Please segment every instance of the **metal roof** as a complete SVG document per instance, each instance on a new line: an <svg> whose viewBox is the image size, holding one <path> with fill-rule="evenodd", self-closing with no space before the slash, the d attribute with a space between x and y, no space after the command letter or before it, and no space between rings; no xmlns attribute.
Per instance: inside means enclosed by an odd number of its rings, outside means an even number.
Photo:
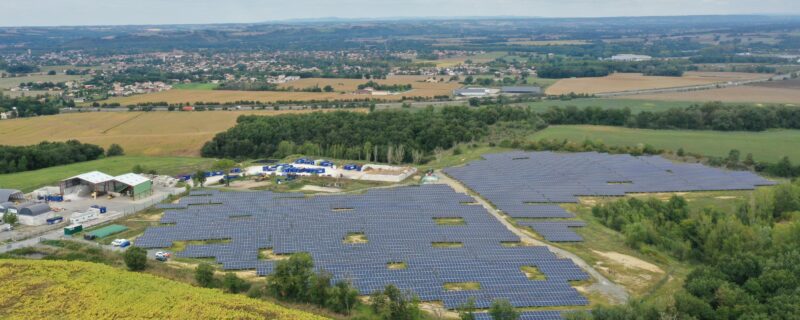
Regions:
<svg viewBox="0 0 800 320"><path fill-rule="evenodd" d="M52 211L49 205L45 203L28 203L18 207L18 214L22 215L31 216L36 216Z"/></svg>
<svg viewBox="0 0 800 320"><path fill-rule="evenodd" d="M19 200L24 199L24 195L21 191L13 189L0 189L0 202L5 202L13 200Z"/></svg>
<svg viewBox="0 0 800 320"><path fill-rule="evenodd" d="M484 88L462 88L461 89L457 89L454 91L458 94L469 93L488 93L488 90L490 89Z"/></svg>
<svg viewBox="0 0 800 320"><path fill-rule="evenodd" d="M134 173L126 173L128 174L121 175L113 178L113 180L117 181L130 186L135 186L139 185L148 181L150 181L150 179Z"/></svg>
<svg viewBox="0 0 800 320"><path fill-rule="evenodd" d="M533 86L508 86L506 87L502 87L502 91L504 92L517 93L540 93L542 92L541 87Z"/></svg>
<svg viewBox="0 0 800 320"><path fill-rule="evenodd" d="M98 171L89 172L72 177L64 180L78 179L86 181L90 183L95 184L106 182L114 179L114 177Z"/></svg>

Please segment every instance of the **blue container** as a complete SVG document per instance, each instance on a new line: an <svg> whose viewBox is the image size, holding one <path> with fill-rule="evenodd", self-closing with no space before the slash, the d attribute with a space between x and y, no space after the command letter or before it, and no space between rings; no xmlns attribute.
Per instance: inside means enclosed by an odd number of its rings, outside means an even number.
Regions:
<svg viewBox="0 0 800 320"><path fill-rule="evenodd" d="M107 212L107 207L106 207L102 206L104 207L99 207L101 215L102 214L108 213Z"/></svg>
<svg viewBox="0 0 800 320"><path fill-rule="evenodd" d="M241 173L242 171L242 169L240 168L233 168L231 172L234 173Z"/></svg>
<svg viewBox="0 0 800 320"><path fill-rule="evenodd" d="M345 169L343 170L354 171L360 171L361 167L357 165L353 164L348 164L343 167Z"/></svg>
<svg viewBox="0 0 800 320"><path fill-rule="evenodd" d="M51 225L63 222L63 217L59 216L51 218L50 218L46 220L47 222L47 224Z"/></svg>

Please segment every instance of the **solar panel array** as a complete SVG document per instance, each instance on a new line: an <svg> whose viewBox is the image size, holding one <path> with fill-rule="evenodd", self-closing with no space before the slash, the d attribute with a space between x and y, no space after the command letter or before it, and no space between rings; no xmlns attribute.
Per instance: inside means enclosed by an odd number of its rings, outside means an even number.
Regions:
<svg viewBox="0 0 800 320"><path fill-rule="evenodd" d="M775 183L746 171L731 171L708 167L700 164L686 164L674 163L659 156L648 156L614 155L592 152L576 153L530 152L516 152L484 155L484 160L472 162L464 166L445 169L445 173L459 180L491 202L510 217L527 218L568 218L573 216L556 205L560 203L576 203L579 196L622 196L628 193L676 192L731 190L749 190L761 185L771 185Z"/></svg>
<svg viewBox="0 0 800 320"><path fill-rule="evenodd" d="M518 320L560 320L564 319L561 311L551 310L546 311L532 311L520 312ZM493 319L490 314L486 313L475 313L475 320L491 320Z"/></svg>
<svg viewBox="0 0 800 320"><path fill-rule="evenodd" d="M260 249L272 248L274 254L309 253L313 256L316 267L332 273L335 280L348 279L365 295L391 284L405 290L411 290L424 301L441 300L447 308L455 308L473 297L478 307L487 308L497 298L507 299L516 307L532 307L586 305L588 301L568 284L573 280L587 280L589 276L570 260L558 258L545 247L506 247L501 242L516 242L520 239L486 212L482 206L467 205L475 200L469 196L455 192L446 185L418 186L372 190L360 195L317 196L306 198L301 194L286 194L266 192L226 192L204 191L182 198L179 203L186 209L167 210L161 220L165 225L148 228L134 245L146 248L167 248L177 241L202 240L222 240L199 245L188 245L178 256L200 258L214 257L227 270L256 269L259 275L272 273L276 261L258 259ZM479 282L480 290L455 291L445 290L444 283ZM546 276L546 280L529 280L520 268L524 266L533 266ZM342 241L351 233L364 233L367 243L353 244ZM463 218L463 225L439 225L434 218ZM463 247L447 248L433 247L436 242L461 243ZM405 269L390 269L388 263L405 263Z"/></svg>
<svg viewBox="0 0 800 320"><path fill-rule="evenodd" d="M531 227L535 232L543 236L547 240L553 242L577 242L584 241L582 237L574 232L571 228L583 227L587 224L582 221L538 221L534 222L530 221L518 221L517 224L523 226Z"/></svg>

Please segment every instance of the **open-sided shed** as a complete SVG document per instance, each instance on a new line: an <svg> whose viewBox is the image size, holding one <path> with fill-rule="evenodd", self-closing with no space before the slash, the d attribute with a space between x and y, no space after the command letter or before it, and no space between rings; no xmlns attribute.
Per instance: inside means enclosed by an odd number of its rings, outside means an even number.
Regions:
<svg viewBox="0 0 800 320"><path fill-rule="evenodd" d="M133 173L129 173L112 178L112 189L113 191L130 197L136 200L148 197L152 194L153 190L152 189L153 184L152 180L140 175Z"/></svg>
<svg viewBox="0 0 800 320"><path fill-rule="evenodd" d="M75 176L69 178L61 181L59 185L61 194L78 193L85 193L98 195L104 194L110 191L110 187L109 182L113 181L113 177L104 173L97 171L90 172Z"/></svg>
<svg viewBox="0 0 800 320"><path fill-rule="evenodd" d="M25 199L24 195L21 191L13 189L0 189L0 203L7 202L13 202L24 201Z"/></svg>

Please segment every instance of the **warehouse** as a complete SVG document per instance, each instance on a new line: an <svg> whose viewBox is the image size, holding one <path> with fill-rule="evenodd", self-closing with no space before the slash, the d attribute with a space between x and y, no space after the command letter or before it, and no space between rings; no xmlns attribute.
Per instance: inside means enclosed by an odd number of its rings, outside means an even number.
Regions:
<svg viewBox="0 0 800 320"><path fill-rule="evenodd" d="M121 175L113 178L111 182L113 192L130 197L134 200L142 199L151 196L153 193L153 181L140 175L133 173Z"/></svg>
<svg viewBox="0 0 800 320"><path fill-rule="evenodd" d="M543 93L541 87L533 86L509 86L501 88L501 92L505 94L519 94L540 95Z"/></svg>
<svg viewBox="0 0 800 320"><path fill-rule="evenodd" d="M463 88L459 89L453 91L455 96L471 97L484 97L497 92L497 89L479 88Z"/></svg>
<svg viewBox="0 0 800 320"><path fill-rule="evenodd" d="M25 203L14 208L16 212L19 223L24 225L35 226L42 225L46 224L49 217L48 213L50 213L51 209L48 204L44 203Z"/></svg>
<svg viewBox="0 0 800 320"><path fill-rule="evenodd" d="M80 197L86 197L90 196L95 197L107 193L109 189L109 182L113 180L113 177L104 173L97 171L93 171L65 179L59 185L61 194L65 196L74 194Z"/></svg>
<svg viewBox="0 0 800 320"><path fill-rule="evenodd" d="M25 199L24 195L21 191L13 189L0 189L0 203L11 202L15 202L24 201Z"/></svg>

